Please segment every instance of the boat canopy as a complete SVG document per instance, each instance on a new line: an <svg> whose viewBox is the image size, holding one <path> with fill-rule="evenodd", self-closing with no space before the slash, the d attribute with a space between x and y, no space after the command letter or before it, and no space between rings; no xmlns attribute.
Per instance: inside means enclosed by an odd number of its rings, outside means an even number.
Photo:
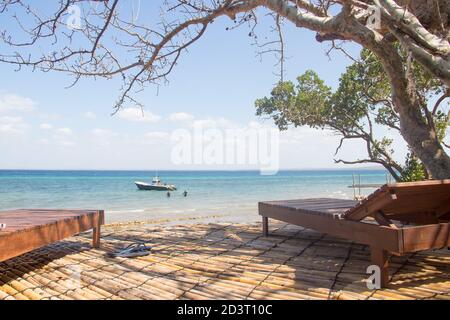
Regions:
<svg viewBox="0 0 450 320"><path fill-rule="evenodd" d="M157 184L161 183L161 181L159 177L154 177L152 181L152 183Z"/></svg>

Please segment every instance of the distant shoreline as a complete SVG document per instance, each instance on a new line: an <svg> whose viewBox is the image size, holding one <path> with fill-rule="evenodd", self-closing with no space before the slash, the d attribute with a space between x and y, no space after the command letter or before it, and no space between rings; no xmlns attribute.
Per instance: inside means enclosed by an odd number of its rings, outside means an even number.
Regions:
<svg viewBox="0 0 450 320"><path fill-rule="evenodd" d="M159 172L157 173L172 172L259 172L259 169L0 169L0 172L12 172L16 171L29 172L148 172L152 173ZM384 168L368 167L362 167L360 168L316 168L294 169L281 169L277 172L305 172L332 171L352 171L356 172L361 171L368 171L387 172Z"/></svg>

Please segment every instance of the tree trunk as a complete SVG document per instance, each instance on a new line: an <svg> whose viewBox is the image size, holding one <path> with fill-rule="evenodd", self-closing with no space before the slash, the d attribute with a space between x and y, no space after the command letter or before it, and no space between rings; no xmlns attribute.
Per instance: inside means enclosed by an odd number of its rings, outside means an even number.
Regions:
<svg viewBox="0 0 450 320"><path fill-rule="evenodd" d="M394 45L385 39L383 35L372 30L363 25L351 14L352 6L347 3L339 15L332 19L325 19L303 15L298 15L297 11L287 7L287 2L272 0L268 0L261 4L269 9L275 11L294 23L298 27L303 27L321 33L333 33L338 34L344 39L353 40L373 52L380 60L390 80L394 105L399 115L401 132L403 137L431 175L433 179L450 179L450 158L445 152L434 130L429 127L422 115L420 107L413 96L409 94L408 81L402 58Z"/></svg>
<svg viewBox="0 0 450 320"><path fill-rule="evenodd" d="M395 102L395 104L400 114L400 120L401 134L428 171L434 179L450 179L450 157L445 152L434 130L430 129L423 119L418 119L415 112L407 112L411 110L419 108L418 106L402 105L402 101ZM406 92L401 94L407 95ZM396 99L400 100L404 99Z"/></svg>
<svg viewBox="0 0 450 320"><path fill-rule="evenodd" d="M426 122L425 118L422 114L420 105L413 96L408 86L408 80L402 59L398 53L396 48L382 40L374 47L372 42L370 49L379 57L382 64L390 79L394 105L399 115L401 133L403 137L423 164L433 179L450 179L450 158L444 150L439 140L435 131Z"/></svg>
<svg viewBox="0 0 450 320"><path fill-rule="evenodd" d="M381 164L383 165L388 172L389 172L396 182L401 182L403 181L401 177L395 170L392 166L386 163Z"/></svg>

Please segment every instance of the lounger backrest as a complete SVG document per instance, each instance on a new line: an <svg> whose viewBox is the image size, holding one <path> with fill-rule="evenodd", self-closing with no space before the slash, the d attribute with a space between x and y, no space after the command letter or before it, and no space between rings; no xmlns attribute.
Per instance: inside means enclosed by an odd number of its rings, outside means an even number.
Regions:
<svg viewBox="0 0 450 320"><path fill-rule="evenodd" d="M384 185L359 204L345 212L343 216L346 219L358 221L366 217L381 211L385 215L393 218L397 218L403 215L422 214L431 214L439 218L450 215L450 180L429 180L431 181L411 182L388 184Z"/></svg>

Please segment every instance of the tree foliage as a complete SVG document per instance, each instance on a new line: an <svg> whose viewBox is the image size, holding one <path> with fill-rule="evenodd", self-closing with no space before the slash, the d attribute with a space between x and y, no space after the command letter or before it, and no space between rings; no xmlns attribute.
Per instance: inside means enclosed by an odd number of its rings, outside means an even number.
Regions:
<svg viewBox="0 0 450 320"><path fill-rule="evenodd" d="M336 150L337 155L345 140L355 139L365 141L367 158L351 160L338 159L335 161L348 164L363 163L375 163L383 165L398 181L408 181L420 179L424 179L427 175L421 162L412 151L408 155L403 165L394 160L393 140L384 136L377 137L375 127L384 127L383 131L392 130L400 132L399 116L392 99L389 81L379 60L369 50L362 50L360 60L349 66L340 78L338 87L334 91L313 71L309 70L298 77L296 85L290 81L278 83L269 96L255 101L257 116L270 116L281 130L286 130L290 125L333 130L341 137L341 141ZM449 112L445 113L446 106L447 89L441 82L432 77L419 64L411 64L410 68L416 80L415 95L423 107L421 115L428 124L436 127L442 142L449 126Z"/></svg>
<svg viewBox="0 0 450 320"><path fill-rule="evenodd" d="M147 14L143 19L136 19L124 9L132 1L118 0L62 0L51 2L24 0L0 0L0 13L2 21L9 21L0 25L0 62L12 65L20 69L26 67L34 70L63 72L73 76L74 84L85 77L110 79L116 77L124 81L115 106L116 111L130 103L143 107L136 97L137 93L150 84L158 85L166 82L189 47L202 38L212 24L221 17L230 17L233 29L248 25L252 37L261 16L269 16L273 18L272 32L278 37L258 46L262 52L278 52L281 79L283 79L284 53L283 23L287 23L315 32L317 42L329 41L331 48L343 50L341 42L352 41L369 50L381 63L375 67L384 69L393 97L392 101L398 120L398 125L402 135L414 152L434 178L450 178L450 158L438 137L443 135L443 126L435 123L437 118L431 113L424 113L424 103L417 96L421 84L415 77L415 63L428 72L430 81L439 81L450 89L450 18L450 7L447 0L214 0L173 0L145 1L156 5L159 13L152 17ZM395 124L397 118L390 119L391 110L386 106L386 115L380 118ZM75 17L78 23L69 23Z"/></svg>

